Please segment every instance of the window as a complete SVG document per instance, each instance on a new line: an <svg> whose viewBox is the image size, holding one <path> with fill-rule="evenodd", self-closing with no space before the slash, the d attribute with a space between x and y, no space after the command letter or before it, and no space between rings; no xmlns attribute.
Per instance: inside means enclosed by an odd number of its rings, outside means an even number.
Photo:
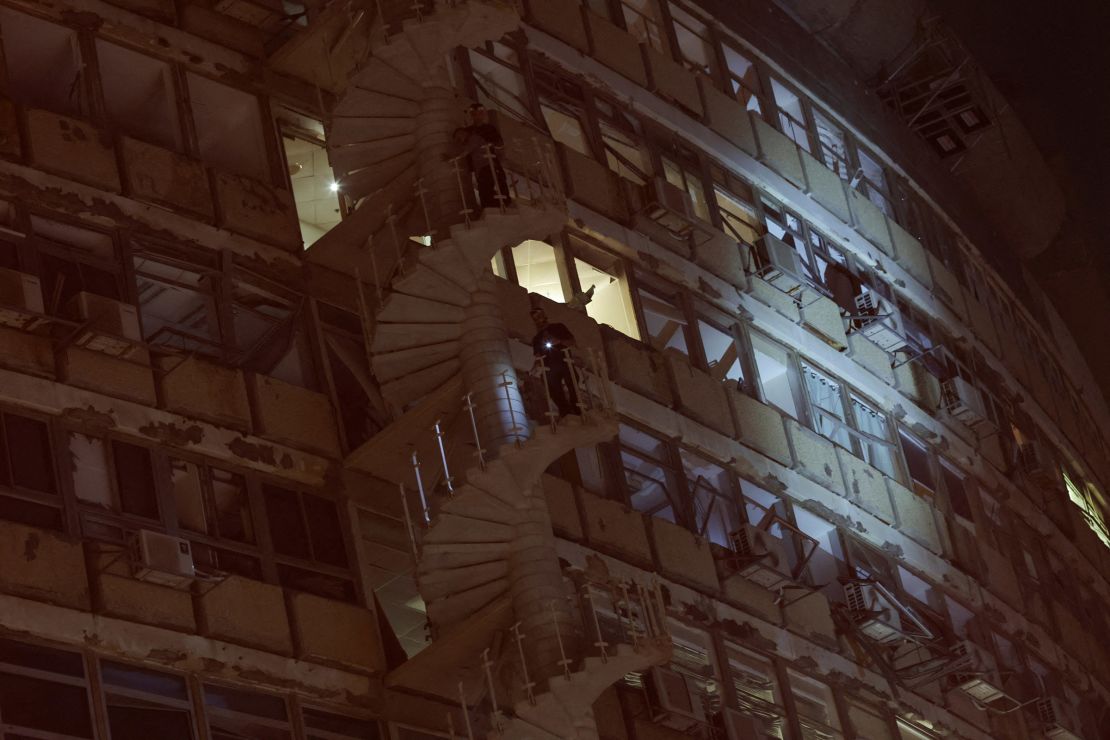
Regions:
<svg viewBox="0 0 1110 740"><path fill-rule="evenodd" d="M184 260L160 254L144 244L136 244L133 263L143 336L146 342L209 355L218 355L222 349L222 339L216 302L220 283L220 273L216 270Z"/></svg>
<svg viewBox="0 0 1110 740"><path fill-rule="evenodd" d="M827 375L803 362L801 366L803 379L812 412L812 424L815 431L845 448L852 449L850 432L849 434L841 384Z"/></svg>
<svg viewBox="0 0 1110 740"><path fill-rule="evenodd" d="M762 400L776 407L793 417L798 419L798 410L794 381L792 377L790 356L784 348L759 334L752 331L751 336L754 364L758 375Z"/></svg>
<svg viewBox="0 0 1110 740"><path fill-rule="evenodd" d="M889 189L884 169L877 159L861 148L857 148L860 169L862 176L860 185L867 197L885 214L893 218L894 212L889 193Z"/></svg>
<svg viewBox="0 0 1110 740"><path fill-rule="evenodd" d="M623 265L618 257L593 248L574 239L575 246L573 264L581 290L587 293L593 289L592 299L586 306L587 315L600 324L604 324L634 339L640 340L640 334Z"/></svg>
<svg viewBox="0 0 1110 740"><path fill-rule="evenodd" d="M689 356L689 348L686 334L687 328L687 318L678 297L665 298L641 286L637 291L643 319L643 326L649 344L658 351L670 349Z"/></svg>
<svg viewBox="0 0 1110 740"><path fill-rule="evenodd" d="M254 546L257 544L255 526L247 483L244 476L197 462L173 458L169 458L170 483L176 510L178 527L188 532L194 540L194 556L198 566L210 571L235 573L256 579L262 579L262 568Z"/></svg>
<svg viewBox="0 0 1110 740"><path fill-rule="evenodd" d="M0 518L49 529L62 529L63 523L61 504L57 489L49 427L45 422L3 411L0 415Z"/></svg>
<svg viewBox="0 0 1110 740"><path fill-rule="evenodd" d="M855 736L861 740L893 740L890 721L879 708L856 700L850 700L848 704L848 717Z"/></svg>
<svg viewBox="0 0 1110 740"><path fill-rule="evenodd" d="M748 196L747 200L738 197L735 190L730 189L726 190L722 185L714 185L714 197L724 230L738 241L750 245L755 243L762 231L755 208L751 203L750 188L744 188Z"/></svg>
<svg viewBox="0 0 1110 740"><path fill-rule="evenodd" d="M71 224L31 215L31 225L37 253L38 267L46 313L57 315L67 314L75 317L72 301L79 292L86 292L120 301L123 294L119 260L115 241L111 235Z"/></svg>
<svg viewBox="0 0 1110 740"><path fill-rule="evenodd" d="M151 519L159 519L159 513L151 453L148 449L119 441L111 443L118 497L118 507L121 512Z"/></svg>
<svg viewBox="0 0 1110 740"><path fill-rule="evenodd" d="M377 740L382 737L379 724L372 720L362 720L335 714L311 708L305 708L302 712L307 740L344 740L348 739Z"/></svg>
<svg viewBox="0 0 1110 740"><path fill-rule="evenodd" d="M671 450L665 441L626 424L620 424L618 439L620 464L630 504L637 511L678 524L683 524L685 520L677 473L671 462Z"/></svg>
<svg viewBox="0 0 1110 740"><path fill-rule="evenodd" d="M640 185L644 185L653 172L649 153L644 142L640 122L633 116L626 113L618 106L601 99L595 99L594 104L597 112L601 141L609 168L625 179Z"/></svg>
<svg viewBox="0 0 1110 740"><path fill-rule="evenodd" d="M97 38L96 53L106 112L111 123L131 136L174 150L181 148L181 135L176 93L172 68L165 62Z"/></svg>
<svg viewBox="0 0 1110 740"><path fill-rule="evenodd" d="M951 511L969 522L974 521L969 496L968 481L953 465L942 459L940 463L941 478L943 483Z"/></svg>
<svg viewBox="0 0 1110 740"><path fill-rule="evenodd" d="M1100 492L1089 484L1083 485L1075 482L1081 480L1063 468L1061 471L1069 498L1080 510L1087 524L1103 543L1110 548L1110 531L1107 527L1105 512L1105 502Z"/></svg>
<svg viewBox="0 0 1110 740"><path fill-rule="evenodd" d="M744 372L739 353L738 343L731 333L703 318L698 317L697 326L708 369L711 376L720 381L734 381L741 387L744 382Z"/></svg>
<svg viewBox="0 0 1110 740"><path fill-rule="evenodd" d="M757 68L747 55L741 53L727 43L722 46L726 65L729 90L743 106L747 110L762 116L763 112L761 103L762 89Z"/></svg>
<svg viewBox="0 0 1110 740"><path fill-rule="evenodd" d="M7 94L17 101L25 105L71 115L82 115L87 109L83 80L84 62L80 55L78 35L74 30L4 8L0 8L0 29L3 39L3 50L7 81Z"/></svg>
<svg viewBox="0 0 1110 740"><path fill-rule="evenodd" d="M889 424L886 414L877 407L851 393L850 402L854 427L860 433L856 436L857 448L854 453L891 478L897 478L896 468L890 436Z"/></svg>
<svg viewBox="0 0 1110 740"><path fill-rule="evenodd" d="M688 194L691 199L695 213L701 220L709 221L709 213L703 181L690 167L684 167L676 160L663 156L661 159L664 176L668 182Z"/></svg>
<svg viewBox="0 0 1110 740"><path fill-rule="evenodd" d="M254 95L189 72L187 76L188 90L200 157L210 164L230 172L264 181L269 181L269 167L259 101Z"/></svg>
<svg viewBox="0 0 1110 740"><path fill-rule="evenodd" d="M342 217L340 201L342 196L340 185L336 180L326 147L323 126L320 122L287 110L280 110L278 118L286 169L288 173L299 221L303 245L306 250L332 228L339 223Z"/></svg>
<svg viewBox="0 0 1110 740"><path fill-rule="evenodd" d="M499 42L493 42L484 50L473 49L469 51L469 60L478 94L478 101L489 109L507 113L516 119L534 122L527 83L520 69L520 60L516 50Z"/></svg>
<svg viewBox="0 0 1110 740"><path fill-rule="evenodd" d="M511 249L512 259L519 285L531 293L535 293L556 302L562 303L566 301L567 297L555 247L545 242L534 240L527 240Z"/></svg>
<svg viewBox="0 0 1110 740"><path fill-rule="evenodd" d="M827 685L788 668L788 677L803 740L822 740L841 737L839 730L839 722L831 690Z"/></svg>
<svg viewBox="0 0 1110 740"><path fill-rule="evenodd" d="M731 547L730 534L738 529L740 521L732 477L725 468L683 448L680 455L687 487L693 500L694 532L710 541L723 547Z"/></svg>
<svg viewBox="0 0 1110 740"><path fill-rule="evenodd" d="M347 601L353 599L353 585L347 572L348 556L337 504L326 498L266 484L262 488L270 534L274 549L278 556L278 576L281 583L289 587ZM317 567L313 571L302 566L310 563Z"/></svg>
<svg viewBox="0 0 1110 740"><path fill-rule="evenodd" d="M666 54L666 46L660 20L660 12L655 0L620 0L625 25L630 34L640 42L648 45L657 51Z"/></svg>
<svg viewBox="0 0 1110 740"><path fill-rule="evenodd" d="M931 453L926 444L911 435L904 430L899 429L898 434L900 445L914 491L920 495L927 497L931 497L937 489L935 475L933 470Z"/></svg>
<svg viewBox="0 0 1110 740"><path fill-rule="evenodd" d="M834 123L825 115L814 108L813 112L820 152L820 156L825 165L842 179L847 180L851 179L852 173L849 166L849 156L847 140L844 130Z"/></svg>
<svg viewBox="0 0 1110 740"><path fill-rule="evenodd" d="M692 70L711 74L714 67L714 50L707 25L671 1L669 7L682 62Z"/></svg>
<svg viewBox="0 0 1110 740"><path fill-rule="evenodd" d="M782 739L784 710L780 691L774 669L769 660L725 640L726 662L731 691L727 702L744 714L760 721L763 731L768 737Z"/></svg>
<svg viewBox="0 0 1110 740"><path fill-rule="evenodd" d="M311 358L312 353L302 319L301 305L303 297L241 267L236 267L230 290L231 306L231 321L235 337L234 361L243 368L268 375L292 384L308 387L313 386L315 376Z"/></svg>
<svg viewBox="0 0 1110 740"><path fill-rule="evenodd" d="M806 151L811 151L803 100L799 95L777 79L772 78L771 83L772 93L778 110L779 126L783 133Z"/></svg>
<svg viewBox="0 0 1110 740"><path fill-rule="evenodd" d="M151 736L169 740L192 740L192 707L186 682L183 677L105 660L99 664L112 740L145 740Z"/></svg>
<svg viewBox="0 0 1110 740"><path fill-rule="evenodd" d="M292 740L292 735L284 699L279 697L242 691L225 687L207 684L203 686L204 701L211 740L239 740L244 737L256 740Z"/></svg>
<svg viewBox="0 0 1110 740"><path fill-rule="evenodd" d="M22 737L42 737L93 738L93 728L83 659L79 654L0 639L0 716L5 736L15 740Z"/></svg>

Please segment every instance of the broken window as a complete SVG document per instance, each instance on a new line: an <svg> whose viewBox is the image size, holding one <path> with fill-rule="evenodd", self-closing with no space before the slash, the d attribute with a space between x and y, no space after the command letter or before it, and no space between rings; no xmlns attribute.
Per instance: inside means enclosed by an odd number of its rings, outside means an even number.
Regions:
<svg viewBox="0 0 1110 740"><path fill-rule="evenodd" d="M499 42L493 42L484 49L470 49L469 54L470 65L478 95L478 101L490 110L508 113L514 118L529 122L535 122L527 81L521 71L519 56L515 49Z"/></svg>
<svg viewBox="0 0 1110 740"><path fill-rule="evenodd" d="M133 264L143 335L145 342L208 355L219 355L222 350L222 338L217 309L220 275L219 271L206 266L156 253L146 245L137 244L133 256Z"/></svg>
<svg viewBox="0 0 1110 740"><path fill-rule="evenodd" d="M700 176L697 172L697 158L695 153L686 147L680 145L673 148L678 149L680 154L685 154L685 165L676 159L665 156L661 157L662 168L665 179L671 184L688 194L691 200L694 212L697 217L705 221L710 221L709 210L705 192L705 186Z"/></svg>
<svg viewBox="0 0 1110 740"><path fill-rule="evenodd" d="M307 740L339 740L347 738L365 740L379 740L382 736L378 721L357 719L306 707L302 711Z"/></svg>
<svg viewBox="0 0 1110 740"><path fill-rule="evenodd" d="M298 216L303 245L305 250L342 220L340 184L336 181L326 147L323 125L318 121L282 108L277 113L285 164Z"/></svg>
<svg viewBox="0 0 1110 740"><path fill-rule="evenodd" d="M940 472L948 502L952 512L968 522L973 522L973 515L970 500L969 482L965 476L958 472L955 466L942 459L940 463Z"/></svg>
<svg viewBox="0 0 1110 740"><path fill-rule="evenodd" d="M76 31L0 6L0 31L2 35L7 87L5 92L14 100L24 105L70 115L83 116L87 109L84 80L84 62L80 54L79 39Z"/></svg>
<svg viewBox="0 0 1110 740"><path fill-rule="evenodd" d="M700 317L697 321L698 331L710 375L720 381L733 381L742 387L744 383L744 373L739 351L739 345L731 333Z"/></svg>
<svg viewBox="0 0 1110 740"><path fill-rule="evenodd" d="M598 114L600 134L608 167L622 177L641 186L650 178L653 170L649 153L644 142L640 123L636 118L623 112L619 107L603 100L595 99L595 108Z"/></svg>
<svg viewBox="0 0 1110 740"><path fill-rule="evenodd" d="M761 726L762 732L768 738L782 739L785 712L775 670L769 660L726 640L724 641L729 688L727 702L746 716L756 719Z"/></svg>
<svg viewBox="0 0 1110 740"><path fill-rule="evenodd" d="M31 215L31 223L45 310L49 314L69 313L73 317L75 308L70 304L78 293L86 292L120 301L123 294L122 280L115 242L111 235L71 224Z"/></svg>
<svg viewBox="0 0 1110 740"><path fill-rule="evenodd" d="M762 400L776 407L793 417L798 418L796 382L792 376L792 364L790 356L786 349L757 333L753 332L751 338L755 368L758 375Z"/></svg>
<svg viewBox="0 0 1110 740"><path fill-rule="evenodd" d="M686 519L676 471L671 460L672 452L665 441L632 426L621 423L618 438L620 463L630 504L637 511L678 524L684 524Z"/></svg>
<svg viewBox="0 0 1110 740"><path fill-rule="evenodd" d="M108 722L113 740L144 740L151 737L165 738L165 740L192 740L192 707L186 682L184 677L106 660L101 660L100 667Z"/></svg>
<svg viewBox="0 0 1110 740"><path fill-rule="evenodd" d="M847 138L844 130L815 108L813 112L821 158L825 165L844 180L849 180L852 175L849 164L849 154L847 146Z"/></svg>
<svg viewBox="0 0 1110 740"><path fill-rule="evenodd" d="M900 428L898 434L900 445L914 491L920 495L927 497L932 497L936 490L936 481L932 463L932 456L927 445Z"/></svg>
<svg viewBox="0 0 1110 740"><path fill-rule="evenodd" d="M886 174L882 165L877 159L862 148L856 147L861 175L860 186L867 197L885 214L893 218L894 214Z"/></svg>
<svg viewBox="0 0 1110 740"><path fill-rule="evenodd" d="M803 99L795 92L777 79L772 78L771 83L772 92L778 111L779 125L782 132L806 151L811 151L806 115Z"/></svg>
<svg viewBox="0 0 1110 740"><path fill-rule="evenodd" d="M159 514L155 477L150 451L142 447L114 440L111 445L117 489L119 510L123 513L158 520Z"/></svg>
<svg viewBox="0 0 1110 740"><path fill-rule="evenodd" d="M96 43L97 60L106 112L111 123L129 135L174 150L181 149L181 131L173 71L170 65L165 62L97 38Z"/></svg>
<svg viewBox="0 0 1110 740"><path fill-rule="evenodd" d="M209 733L212 740L238 740L245 737L254 740L292 740L292 732L289 724L285 700L280 697L257 693L251 693L212 684L204 684L203 691Z"/></svg>
<svg viewBox="0 0 1110 740"><path fill-rule="evenodd" d="M692 498L693 518L693 531L700 536L723 547L731 547L731 534L738 529L740 521L732 475L723 467L687 450L681 449L680 457L688 489Z"/></svg>
<svg viewBox="0 0 1110 740"><path fill-rule="evenodd" d="M354 589L347 572L348 562L345 540L336 502L325 498L266 484L262 488L272 543L276 554L316 565L318 569L311 570L279 558L278 573L280 582L288 587L346 601L354 600Z"/></svg>
<svg viewBox="0 0 1110 740"><path fill-rule="evenodd" d="M82 656L76 653L0 639L0 715L5 736L11 738L36 737L93 738L93 726L90 714L89 695Z"/></svg>
<svg viewBox="0 0 1110 740"><path fill-rule="evenodd" d="M541 111L550 134L554 140L588 157L593 158L592 148L589 143L585 128L579 115L541 103Z"/></svg>
<svg viewBox="0 0 1110 740"><path fill-rule="evenodd" d="M890 720L883 714L879 708L859 701L852 700L848 704L848 717L856 737L862 738L866 740L893 740L890 725Z"/></svg>
<svg viewBox="0 0 1110 740"><path fill-rule="evenodd" d="M42 528L61 529L63 525L61 503L58 498L49 428L43 421L5 412L0 415L0 518Z"/></svg>
<svg viewBox="0 0 1110 740"><path fill-rule="evenodd" d="M1110 547L1110 531L1107 527L1106 508L1106 503L1099 491L1090 484L1084 484L1080 478L1066 468L1062 468L1061 472L1069 498L1079 509L1088 526L1104 544Z"/></svg>
<svg viewBox="0 0 1110 740"><path fill-rule="evenodd" d="M322 326L322 339L335 396L343 401L336 403L345 434L345 441L350 449L354 449L382 429L389 418L377 384L372 375L368 361L362 323L358 315L318 300L316 306Z"/></svg>
<svg viewBox="0 0 1110 740"><path fill-rule="evenodd" d="M559 262L557 249L552 245L539 240L526 240L511 249L512 260L519 285L531 293L535 293L556 302L563 303L567 300L567 291L565 287L565 279Z"/></svg>
<svg viewBox="0 0 1110 740"><path fill-rule="evenodd" d="M681 7L671 2L669 8L679 49L681 60L691 70L711 74L714 67L714 48L707 25Z"/></svg>
<svg viewBox="0 0 1110 740"><path fill-rule="evenodd" d="M638 341L640 336L624 266L618 257L575 240L575 254L573 264L581 290L593 296L586 306L586 313L597 323L606 325Z"/></svg>
<svg viewBox="0 0 1110 740"><path fill-rule="evenodd" d="M189 96L200 156L206 162L231 173L248 176L264 182L269 182L269 167L259 99L254 95L189 72L186 76Z"/></svg>
<svg viewBox="0 0 1110 740"><path fill-rule="evenodd" d="M722 46L726 65L729 85L732 93L745 109L761 116L763 112L761 103L762 89L757 68L748 56L740 52L727 43Z"/></svg>
<svg viewBox="0 0 1110 740"><path fill-rule="evenodd" d="M231 317L236 343L236 362L242 367L296 385L311 387L315 384L315 373L311 358L312 352L303 319L304 298L288 291L279 285L238 266L231 287Z"/></svg>
<svg viewBox="0 0 1110 740"><path fill-rule="evenodd" d="M839 719L830 687L816 680L797 672L789 668L787 673L803 740L823 740L843 737L839 731Z"/></svg>
<svg viewBox="0 0 1110 740"><path fill-rule="evenodd" d="M687 328L687 318L678 297L667 298L640 286L637 292L643 318L643 326L649 344L658 351L670 349L689 356L689 348L686 334Z"/></svg>
<svg viewBox="0 0 1110 740"><path fill-rule="evenodd" d="M659 52L667 55L665 38L662 30L659 8L656 4L657 0L620 0L625 25L630 34L640 42L646 44Z"/></svg>

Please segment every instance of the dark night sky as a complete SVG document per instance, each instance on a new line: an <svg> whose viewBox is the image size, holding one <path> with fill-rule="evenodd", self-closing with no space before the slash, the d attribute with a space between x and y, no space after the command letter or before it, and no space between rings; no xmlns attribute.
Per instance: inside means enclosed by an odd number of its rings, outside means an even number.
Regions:
<svg viewBox="0 0 1110 740"><path fill-rule="evenodd" d="M1110 3L1106 0L930 0L945 17L974 56L1023 119L1050 165L1060 176L1074 216L1090 225L1104 218L1110 200L1110 120ZM1099 242L1091 250L1110 268L1110 248Z"/></svg>

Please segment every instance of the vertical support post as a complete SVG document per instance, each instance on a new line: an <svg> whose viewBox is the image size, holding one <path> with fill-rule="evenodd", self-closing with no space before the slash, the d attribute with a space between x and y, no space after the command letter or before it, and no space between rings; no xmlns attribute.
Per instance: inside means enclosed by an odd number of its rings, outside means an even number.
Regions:
<svg viewBox="0 0 1110 740"><path fill-rule="evenodd" d="M486 144L484 147L485 155L494 187L495 197L499 205L499 212L505 214L505 195L502 191L497 173L496 162L492 144Z"/></svg>
<svg viewBox="0 0 1110 740"><path fill-rule="evenodd" d="M558 665L562 668L565 680L570 681L571 679L570 666L572 661L568 659L566 654L554 601L549 601L548 604L551 614L557 640L560 657Z"/></svg>
<svg viewBox="0 0 1110 740"><path fill-rule="evenodd" d="M503 730L502 716L498 706L494 682L491 669L493 665L489 658L489 648L485 648L482 653L482 664L487 681L492 709L492 713L495 727L499 732Z"/></svg>
<svg viewBox="0 0 1110 740"><path fill-rule="evenodd" d="M610 645L604 638L601 631L599 620L594 602L593 593L587 585L583 597L588 604L594 629L597 636L597 641L592 644L599 649L602 663L607 663L608 657L607 649Z"/></svg>
<svg viewBox="0 0 1110 740"><path fill-rule="evenodd" d="M430 516L428 502L425 491L420 470L421 466L416 451L413 451L411 458L416 482L421 502L423 519L425 524L430 523Z"/></svg>
<svg viewBox="0 0 1110 740"><path fill-rule="evenodd" d="M465 227L469 229L471 225L471 215L473 211L469 206L469 201L466 195L466 191L464 187L460 157L451 158L459 189L460 197L463 205L460 211L464 218Z"/></svg>
<svg viewBox="0 0 1110 740"><path fill-rule="evenodd" d="M467 736L467 740L474 740L473 732L469 716L469 712L466 701L463 683L459 681L458 688L460 704L462 709Z"/></svg>
<svg viewBox="0 0 1110 740"><path fill-rule="evenodd" d="M522 442L520 432L522 428L517 423L515 419L515 411L513 407L511 394L508 389L514 384L507 378L507 371L501 371L502 382L498 385L504 389L506 404L510 417L510 431L514 436L514 445L519 448Z"/></svg>
<svg viewBox="0 0 1110 740"><path fill-rule="evenodd" d="M573 386L580 416L585 420L588 407L588 403L585 399L588 394L588 390L584 392L580 380L580 375L576 364L569 348L564 348L562 351L569 370L570 382Z"/></svg>
<svg viewBox="0 0 1110 740"><path fill-rule="evenodd" d="M621 581L620 587L622 598L629 615L629 628L628 633L634 648L639 646L640 631L635 619L627 581Z"/></svg>
<svg viewBox="0 0 1110 740"><path fill-rule="evenodd" d="M444 438L445 436L442 430L441 423L441 419L437 419L434 424L433 428L436 439L444 474L445 483L449 494L454 492L452 476L449 471L448 463L445 448Z"/></svg>
<svg viewBox="0 0 1110 740"><path fill-rule="evenodd" d="M399 488L401 496L402 509L406 528L409 538L411 548L413 553L414 565L419 562L419 556L414 527L409 509L407 495L405 488L403 484L399 484Z"/></svg>
<svg viewBox="0 0 1110 740"><path fill-rule="evenodd" d="M428 191L424 188L424 177L419 177L415 182L415 192L420 202L425 224L425 232L429 238L435 237L431 225L426 196Z"/></svg>
<svg viewBox="0 0 1110 740"><path fill-rule="evenodd" d="M479 432L475 415L475 406L473 402L472 393L468 392L463 398L465 402L465 407L469 415L477 455L480 469L484 471L486 467L486 463L484 455L485 451L482 447Z"/></svg>
<svg viewBox="0 0 1110 740"><path fill-rule="evenodd" d="M523 682L523 687L530 704L535 705L536 703L534 692L535 683L530 680L524 651L523 642L525 635L520 632L520 623L518 620L511 628L517 647L521 663Z"/></svg>
<svg viewBox="0 0 1110 740"><path fill-rule="evenodd" d="M559 415L557 410L552 411L552 399L547 374L547 366L542 356L538 360L541 373L542 382L545 392L545 415L549 418L551 429L553 433L557 432L557 420Z"/></svg>
<svg viewBox="0 0 1110 740"><path fill-rule="evenodd" d="M390 203L387 208L387 216L386 220L390 228L395 250L397 262L396 270L403 273L403 252L396 226L397 217L394 211L394 204Z"/></svg>

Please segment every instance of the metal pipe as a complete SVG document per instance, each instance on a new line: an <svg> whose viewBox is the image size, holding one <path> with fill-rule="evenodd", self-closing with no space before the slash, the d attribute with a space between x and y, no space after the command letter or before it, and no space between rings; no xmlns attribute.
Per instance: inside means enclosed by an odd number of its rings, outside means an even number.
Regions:
<svg viewBox="0 0 1110 740"><path fill-rule="evenodd" d="M454 492L452 477L449 470L444 441L444 434L441 427L441 420L437 419L433 427L439 453L443 469L446 486L449 494Z"/></svg>

